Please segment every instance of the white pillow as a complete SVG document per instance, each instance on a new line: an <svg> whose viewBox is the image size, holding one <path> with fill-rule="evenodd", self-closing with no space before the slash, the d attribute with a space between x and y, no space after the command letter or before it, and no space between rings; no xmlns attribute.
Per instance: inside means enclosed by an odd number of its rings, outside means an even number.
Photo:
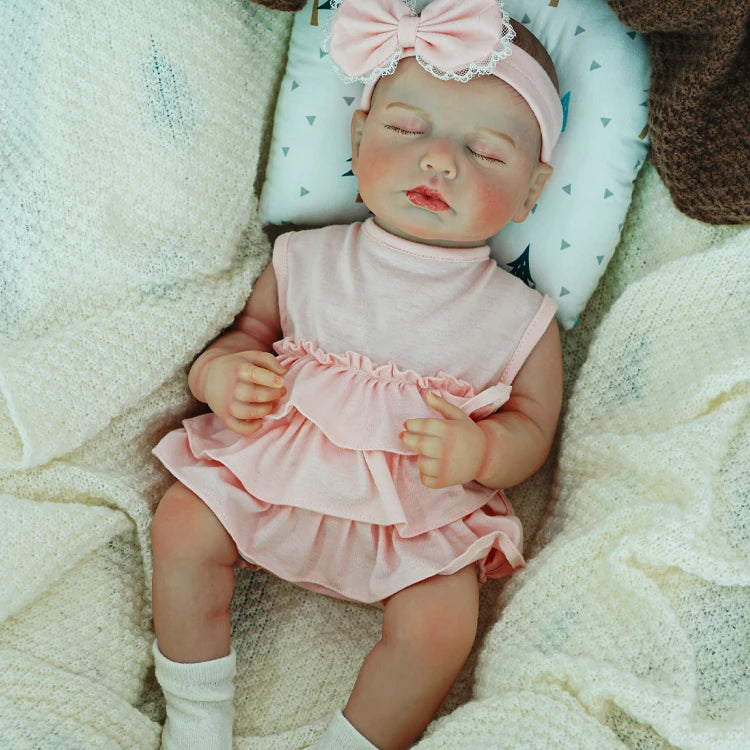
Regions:
<svg viewBox="0 0 750 750"><path fill-rule="evenodd" d="M616 248L636 177L647 153L646 121L650 66L644 38L623 25L604 0L559 0L506 0L505 9L536 34L550 53L557 69L564 112L563 132L551 158L555 171L536 207L523 223L509 225L489 241L497 263L559 302L558 320L566 329L574 326ZM362 85L342 83L328 55L321 51L324 30L331 11L312 0L295 16L287 66L278 101L268 165L260 203L261 218L265 223L315 226L361 220L369 214L358 198L356 179L351 173L350 120L359 103Z"/></svg>

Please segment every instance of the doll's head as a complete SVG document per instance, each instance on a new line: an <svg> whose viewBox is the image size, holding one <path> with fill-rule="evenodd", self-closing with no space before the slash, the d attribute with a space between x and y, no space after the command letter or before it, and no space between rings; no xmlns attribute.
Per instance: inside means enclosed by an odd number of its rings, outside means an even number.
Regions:
<svg viewBox="0 0 750 750"><path fill-rule="evenodd" d="M360 195L382 228L413 240L456 246L482 244L510 221L524 221L553 172L547 161L561 129L561 111L553 67L541 45L524 27L513 26L497 0L435 0L438 17L413 16L401 0L346 0L336 14L348 7L355 20L346 19L338 38L335 17L330 52L342 70L366 82L362 105L352 119L352 168L358 179ZM388 29L378 32L382 8L385 15L402 14L390 23L391 47L388 51ZM368 44L366 61L362 49L362 41ZM509 42L517 34L522 46ZM359 27L370 27L357 37Z"/></svg>

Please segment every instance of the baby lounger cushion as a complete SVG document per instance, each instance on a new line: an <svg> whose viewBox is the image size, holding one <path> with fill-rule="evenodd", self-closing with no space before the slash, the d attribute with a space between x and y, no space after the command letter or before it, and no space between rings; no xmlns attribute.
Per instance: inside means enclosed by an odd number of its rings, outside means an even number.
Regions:
<svg viewBox="0 0 750 750"><path fill-rule="evenodd" d="M505 7L509 14L532 30L549 51L557 69L564 114L563 131L551 161L556 169L541 199L523 224L510 224L490 240L493 258L504 268L559 302L558 319L565 328L573 327L616 248L637 175L647 153L646 120L650 67L644 38L623 25L603 0L563 0L558 4L543 0L507 0ZM358 198L356 178L351 172L350 119L359 102L362 84L346 84L340 79L329 56L321 50L331 5L320 0L311 0L294 20L287 65L276 109L271 147L261 198L261 216L264 223L315 226L366 219L368 211Z"/></svg>

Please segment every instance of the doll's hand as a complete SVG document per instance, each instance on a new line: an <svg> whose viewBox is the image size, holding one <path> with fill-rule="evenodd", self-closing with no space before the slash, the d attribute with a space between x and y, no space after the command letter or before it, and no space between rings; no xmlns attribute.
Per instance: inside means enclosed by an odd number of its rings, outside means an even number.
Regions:
<svg viewBox="0 0 750 750"><path fill-rule="evenodd" d="M465 412L433 393L428 393L425 399L428 405L442 414L444 419L434 418L409 419L405 423L406 430L399 436L405 445L419 454L417 463L422 483L428 488L440 488L469 482L476 478L481 469L486 454L487 440L485 433Z"/></svg>
<svg viewBox="0 0 750 750"><path fill-rule="evenodd" d="M229 429L241 435L250 435L260 428L262 419L272 411L278 401L286 392L283 383L284 370L274 355L268 352L254 351L245 351L219 356L207 363L203 375L203 396L212 411L223 420Z"/></svg>

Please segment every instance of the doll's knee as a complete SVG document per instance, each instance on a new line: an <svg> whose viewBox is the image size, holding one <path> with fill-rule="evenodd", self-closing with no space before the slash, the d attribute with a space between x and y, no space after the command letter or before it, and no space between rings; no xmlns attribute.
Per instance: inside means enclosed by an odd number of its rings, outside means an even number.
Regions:
<svg viewBox="0 0 750 750"><path fill-rule="evenodd" d="M478 613L478 602L472 592L454 599L449 591L440 591L437 586L429 596L423 596L421 591L413 599L408 595L389 610L387 606L383 624L383 637L385 641L396 642L418 656L422 662L461 663L467 658L476 637Z"/></svg>
<svg viewBox="0 0 750 750"><path fill-rule="evenodd" d="M465 612L456 612L446 613L435 613L431 616L421 618L416 629L412 635L412 643L422 656L422 660L426 662L463 663L468 656L476 637L477 625L477 618L470 615Z"/></svg>
<svg viewBox="0 0 750 750"><path fill-rule="evenodd" d="M167 491L157 507L153 521L151 535L153 555L156 561L199 561L203 559L213 559L231 564L236 556L236 547L211 510L190 490L177 481Z"/></svg>

